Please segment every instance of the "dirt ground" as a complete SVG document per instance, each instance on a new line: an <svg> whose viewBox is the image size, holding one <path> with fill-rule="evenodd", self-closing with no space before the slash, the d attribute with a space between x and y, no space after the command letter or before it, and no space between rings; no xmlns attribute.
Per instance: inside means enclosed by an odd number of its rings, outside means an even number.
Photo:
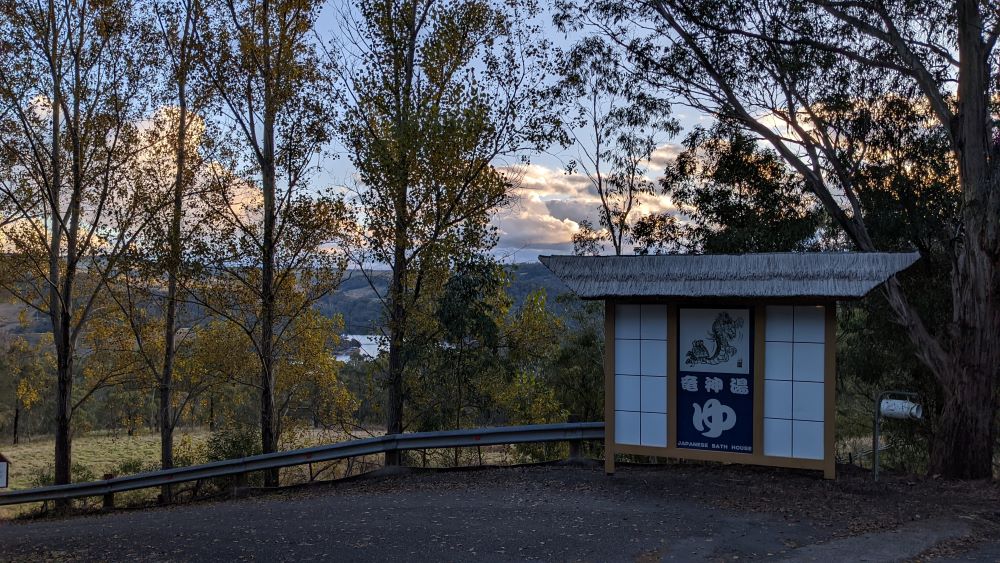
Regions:
<svg viewBox="0 0 1000 563"><path fill-rule="evenodd" d="M0 523L0 560L215 561L227 560L446 561L730 561L739 559L840 561L951 560L995 561L1000 557L1000 486L991 482L955 483L887 475L882 483L873 483L868 473L845 466L836 481L824 481L818 473L762 468L685 463L659 466L624 466L611 478L599 468L558 465L457 471L414 471L269 493L231 501L197 503L162 509L128 510L105 514Z"/></svg>

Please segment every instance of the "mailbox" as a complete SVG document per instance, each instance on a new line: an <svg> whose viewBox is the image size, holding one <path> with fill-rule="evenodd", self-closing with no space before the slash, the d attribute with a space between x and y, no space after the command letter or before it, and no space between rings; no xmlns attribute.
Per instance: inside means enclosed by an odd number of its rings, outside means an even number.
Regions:
<svg viewBox="0 0 1000 563"><path fill-rule="evenodd" d="M917 420L922 419L923 410L922 406L905 399L882 399L880 406L881 415L888 418Z"/></svg>

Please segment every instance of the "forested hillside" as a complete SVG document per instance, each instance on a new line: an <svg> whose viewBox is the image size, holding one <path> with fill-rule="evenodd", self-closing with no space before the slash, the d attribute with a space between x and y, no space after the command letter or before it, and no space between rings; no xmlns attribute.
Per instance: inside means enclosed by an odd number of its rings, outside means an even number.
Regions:
<svg viewBox="0 0 1000 563"><path fill-rule="evenodd" d="M375 332L381 320L383 306L379 296L385 296L390 276L389 271L364 272L352 269L345 272L344 279L337 291L318 301L316 307L324 316L343 315L344 323L344 333L349 334L370 334ZM510 284L506 291L513 301L515 307L519 307L531 292L541 289L545 291L548 298L547 305L554 313L562 315L566 309L557 301L557 297L567 292L566 286L540 263L524 263L504 267L510 279Z"/></svg>

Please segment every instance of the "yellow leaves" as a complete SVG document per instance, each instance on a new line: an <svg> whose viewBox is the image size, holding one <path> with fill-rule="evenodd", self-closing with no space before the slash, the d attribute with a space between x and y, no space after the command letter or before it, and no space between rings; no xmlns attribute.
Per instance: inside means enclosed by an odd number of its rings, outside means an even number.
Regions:
<svg viewBox="0 0 1000 563"><path fill-rule="evenodd" d="M39 389L34 387L31 381L26 379L23 379L18 382L17 389L17 398L25 409L30 410L35 404L41 400L41 394Z"/></svg>
<svg viewBox="0 0 1000 563"><path fill-rule="evenodd" d="M503 387L496 398L498 405L502 406L511 418L512 424L536 424L557 422L565 420L567 414L556 397L553 389L538 375L530 372L518 372L509 384Z"/></svg>
<svg viewBox="0 0 1000 563"><path fill-rule="evenodd" d="M4 362L12 379L14 396L24 409L30 410L42 400L44 391L49 383L49 377L54 367L54 361L44 342L32 345L22 337L17 337L6 342L7 346L3 353Z"/></svg>

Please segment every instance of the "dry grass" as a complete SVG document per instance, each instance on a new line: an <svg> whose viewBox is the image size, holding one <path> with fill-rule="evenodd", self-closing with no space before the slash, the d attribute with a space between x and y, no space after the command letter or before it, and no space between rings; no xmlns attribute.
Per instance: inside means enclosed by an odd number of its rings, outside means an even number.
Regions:
<svg viewBox="0 0 1000 563"><path fill-rule="evenodd" d="M146 464L156 464L159 459L159 435L155 433L143 433L130 437L124 434L92 433L74 439L72 447L72 463L84 466L99 479L104 474L112 471L122 462L128 460L138 460ZM54 461L54 440L49 436L12 446L6 444L1 451L11 462L9 477L11 490L31 488L41 474L45 473ZM187 431L181 430L175 436L175 444L186 437L195 445L203 444L209 435L205 429L192 429ZM0 518L14 516L36 508L32 505L0 507Z"/></svg>
<svg viewBox="0 0 1000 563"><path fill-rule="evenodd" d="M154 433L143 433L132 437L105 433L94 433L73 439L72 452L73 463L85 466L99 478L103 474L110 471L122 461L136 459L148 463L156 463L159 458L159 435ZM52 465L54 456L54 443L51 437L4 447L3 453L11 461L10 480L11 489L29 488L46 467ZM208 435L206 431L194 430L186 433L180 431L175 438L179 440L185 435L197 443L204 442Z"/></svg>
<svg viewBox="0 0 1000 563"><path fill-rule="evenodd" d="M124 474L119 468L124 461L155 469L159 461L159 434L147 431L130 437L123 432L114 433L100 432L74 438L72 454L73 464L82 466L91 474L83 477L74 474L74 480L101 479L105 473ZM408 451L408 465L429 468L444 468L457 466L504 465L526 461L510 446L488 446L483 448L469 447L454 449ZM54 455L54 441L50 436L13 446L6 446L2 453L11 460L10 483L11 490L35 487L41 474L50 473ZM315 480L336 479L369 471L382 467L382 455L376 455L337 461L284 468L281 472L281 485L293 485ZM284 432L281 449L296 449L353 439L343 432L318 430L300 427ZM196 429L179 429L175 435L175 455L186 454L197 463L205 462L206 446L210 433L206 428ZM156 501L157 489L143 489L116 495L116 506L145 505ZM15 517L39 511L41 503L0 507L0 519ZM536 446L532 451L533 456L555 459L566 456L562 445ZM87 506L98 506L100 498L84 501ZM378 435L380 431L370 431L363 434Z"/></svg>

